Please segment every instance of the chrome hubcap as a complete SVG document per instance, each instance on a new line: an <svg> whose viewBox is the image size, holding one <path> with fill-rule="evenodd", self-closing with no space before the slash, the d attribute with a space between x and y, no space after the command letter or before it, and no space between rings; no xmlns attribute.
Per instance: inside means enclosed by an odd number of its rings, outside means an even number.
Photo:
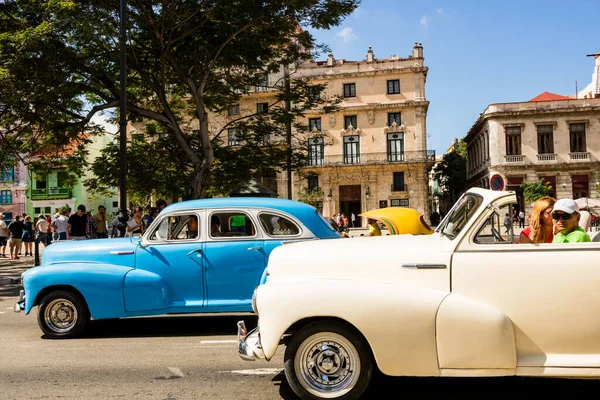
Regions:
<svg viewBox="0 0 600 400"><path fill-rule="evenodd" d="M45 308L44 319L48 328L57 333L63 333L67 332L73 328L77 321L78 315L75 305L71 302L65 299L55 299Z"/></svg>
<svg viewBox="0 0 600 400"><path fill-rule="evenodd" d="M313 395L325 398L341 396L351 390L356 384L360 375L360 359L357 351L353 344L344 337L330 332L316 334L306 339L299 348L295 358L295 372L302 386Z"/></svg>

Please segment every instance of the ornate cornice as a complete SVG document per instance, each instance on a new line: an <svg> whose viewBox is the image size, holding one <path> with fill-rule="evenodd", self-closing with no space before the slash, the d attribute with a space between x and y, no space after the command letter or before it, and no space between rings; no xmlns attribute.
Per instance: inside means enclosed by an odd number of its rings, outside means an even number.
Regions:
<svg viewBox="0 0 600 400"><path fill-rule="evenodd" d="M343 136L358 135L364 135L364 133L359 127L355 128L350 124L347 129L342 129L340 132L340 134L343 138Z"/></svg>
<svg viewBox="0 0 600 400"><path fill-rule="evenodd" d="M399 125L397 125L396 121L393 121L392 125L388 127L386 123L386 125L383 129L384 134L391 133L400 133L404 134L406 131L406 127L403 123Z"/></svg>

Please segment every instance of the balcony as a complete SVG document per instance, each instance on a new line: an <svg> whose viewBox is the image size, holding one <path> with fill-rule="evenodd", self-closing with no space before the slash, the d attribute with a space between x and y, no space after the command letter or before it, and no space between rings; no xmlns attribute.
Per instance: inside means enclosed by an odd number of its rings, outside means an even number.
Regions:
<svg viewBox="0 0 600 400"><path fill-rule="evenodd" d="M49 188L47 189L32 189L31 198L33 200L43 200L58 199L62 199L71 198L71 188Z"/></svg>
<svg viewBox="0 0 600 400"><path fill-rule="evenodd" d="M571 152L573 153L569 153L569 161L574 162L589 162L590 160L590 153L588 152Z"/></svg>
<svg viewBox="0 0 600 400"><path fill-rule="evenodd" d="M428 162L435 163L435 150L424 150L422 151L411 151L400 153L396 153L388 154L387 152L369 153L362 153L358 156L349 156L345 157L343 154L333 155L327 155L320 159L310 159L307 166L316 167L322 167L346 165L395 164L405 163ZM357 162L344 162L349 160Z"/></svg>
<svg viewBox="0 0 600 400"><path fill-rule="evenodd" d="M537 154L537 158L538 162L556 162L556 154L548 153L544 153L546 154Z"/></svg>
<svg viewBox="0 0 600 400"><path fill-rule="evenodd" d="M506 163L515 164L524 164L524 155L506 155L505 157Z"/></svg>
<svg viewBox="0 0 600 400"><path fill-rule="evenodd" d="M408 192L408 186L407 184L401 185L399 187L392 184L390 189L392 193L393 192Z"/></svg>

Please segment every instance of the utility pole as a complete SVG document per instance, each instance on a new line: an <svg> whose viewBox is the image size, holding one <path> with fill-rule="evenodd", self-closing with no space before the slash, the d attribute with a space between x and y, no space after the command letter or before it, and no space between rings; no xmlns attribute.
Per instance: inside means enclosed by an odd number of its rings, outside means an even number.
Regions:
<svg viewBox="0 0 600 400"><path fill-rule="evenodd" d="M285 123L286 133L287 155L286 171L287 173L287 198L291 200L292 198L292 131L291 108L291 87L289 73L289 68L287 64L284 67L284 74L285 108L287 116Z"/></svg>
<svg viewBox="0 0 600 400"><path fill-rule="evenodd" d="M126 225L128 219L127 210L126 177L127 166L126 157L127 134L126 130L127 126L126 114L127 112L126 89L126 0L120 0L120 34L119 38L120 52L120 118L119 122L120 130L120 183L119 187L120 199L120 209L118 218L119 222L119 236L124 237Z"/></svg>

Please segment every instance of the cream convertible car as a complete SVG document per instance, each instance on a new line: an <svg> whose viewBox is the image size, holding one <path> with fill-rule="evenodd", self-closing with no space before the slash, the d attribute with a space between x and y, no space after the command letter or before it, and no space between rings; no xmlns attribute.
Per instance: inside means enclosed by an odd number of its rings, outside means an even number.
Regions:
<svg viewBox="0 0 600 400"><path fill-rule="evenodd" d="M516 199L515 193L473 189L463 195L432 235L405 235L357 238L349 240L305 242L283 246L273 251L268 264L266 282L257 288L253 301L253 309L259 316L258 328L248 333L242 320L238 325L239 353L244 360L272 359L280 342L285 344L285 374L293 390L303 399L356 399L366 390L375 367L389 376L440 376L449 377L532 376L581 377L600 376L600 243L557 244L516 244L513 233L506 234L502 225L505 214L511 215Z"/></svg>

